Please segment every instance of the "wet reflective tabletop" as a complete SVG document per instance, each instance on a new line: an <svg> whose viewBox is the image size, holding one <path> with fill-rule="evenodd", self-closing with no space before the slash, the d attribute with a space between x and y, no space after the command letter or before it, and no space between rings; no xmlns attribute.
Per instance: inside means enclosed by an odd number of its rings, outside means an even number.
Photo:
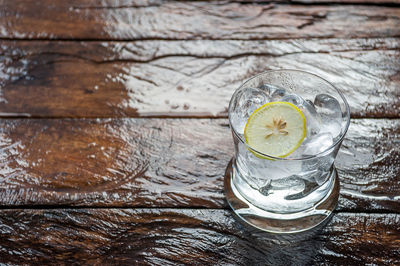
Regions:
<svg viewBox="0 0 400 266"><path fill-rule="evenodd" d="M0 264L61 264L196 265L354 265L364 264L397 265L400 261L400 1L394 0L272 1L170 1L152 0L130 1L10 1L0 1L0 235ZM339 203L333 217L325 226L304 235L284 237L262 233L241 223L230 210L224 194L224 171L234 152L227 116L228 102L234 90L245 80L256 73L279 68L303 69L324 77L343 91L351 107L351 124L335 163L340 180Z"/></svg>

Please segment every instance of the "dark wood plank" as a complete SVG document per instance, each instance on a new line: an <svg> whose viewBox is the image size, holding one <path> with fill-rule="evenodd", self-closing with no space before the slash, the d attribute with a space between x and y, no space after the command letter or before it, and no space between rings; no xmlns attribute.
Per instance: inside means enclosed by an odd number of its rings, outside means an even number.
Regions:
<svg viewBox="0 0 400 266"><path fill-rule="evenodd" d="M38 39L116 39L120 40L155 39L249 39L306 38L317 37L321 38L338 37L350 38L361 37L391 37L400 35L400 8L396 7L365 6L355 5L322 5L318 6L269 4L204 2L194 2L144 1L129 4L124 1L93 1L59 1L55 2L50 0L34 2L4 0L0 4L0 38Z"/></svg>
<svg viewBox="0 0 400 266"><path fill-rule="evenodd" d="M400 117L400 38L385 38L383 39L352 39L261 41L151 41L125 42L40 42L6 41L0 42L0 53L2 57L0 65L0 115L7 116L64 117L117 117L156 116L225 117L229 100L234 90L249 77L266 70L282 68L301 69L316 73L332 82L342 90L349 101L353 117Z"/></svg>
<svg viewBox="0 0 400 266"><path fill-rule="evenodd" d="M1 120L0 125L0 166L0 202L2 206L31 205L116 206L141 207L193 207L226 208L223 191L223 177L226 166L233 154L233 145L227 119L119 119L73 120L17 119L15 120ZM341 195L339 203L339 210L356 211L383 211L398 212L400 208L400 151L398 147L400 143L400 120L361 119L353 120L336 162L341 180Z"/></svg>
<svg viewBox="0 0 400 266"><path fill-rule="evenodd" d="M56 210L1 210L0 215L0 263L34 264L55 263L60 262L68 264L76 263L93 264L128 264L175 265L179 264L218 265L283 265L342 264L351 265L366 264L395 265L400 263L400 244L399 240L400 230L400 216L396 214L354 214L342 213L336 214L330 224L313 238L301 241L289 238L280 241L250 231L233 218L229 210L120 209L78 209Z"/></svg>

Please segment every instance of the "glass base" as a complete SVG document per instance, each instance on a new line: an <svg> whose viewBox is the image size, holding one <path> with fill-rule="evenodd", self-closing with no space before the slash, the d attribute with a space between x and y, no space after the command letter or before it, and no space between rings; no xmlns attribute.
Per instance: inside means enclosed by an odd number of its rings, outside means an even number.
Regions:
<svg viewBox="0 0 400 266"><path fill-rule="evenodd" d="M337 172L334 166L328 180L332 180L332 184L326 196L313 207L309 209L294 213L281 213L269 212L255 206L242 196L236 187L233 178L234 173L233 168L233 158L229 163L226 169L224 181L225 193L227 201L234 212L238 217L248 224L261 230L272 233L297 233L312 229L326 222L332 215L338 201L339 193L339 182Z"/></svg>

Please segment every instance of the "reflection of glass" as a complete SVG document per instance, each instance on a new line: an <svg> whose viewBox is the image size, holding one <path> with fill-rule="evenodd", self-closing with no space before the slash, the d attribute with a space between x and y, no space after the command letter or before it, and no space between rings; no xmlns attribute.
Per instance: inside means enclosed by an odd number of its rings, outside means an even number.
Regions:
<svg viewBox="0 0 400 266"><path fill-rule="evenodd" d="M267 231L276 232L294 232L301 231L314 227L329 217L336 205L338 196L338 180L336 171L333 163L350 121L349 106L340 91L327 81L313 74L295 70L278 70L263 73L252 78L235 91L229 104L229 120L233 136L235 148L235 156L228 168L225 182L227 199L234 211L243 219L249 223ZM268 102L289 102L297 106L305 116L307 129L306 137L300 146L291 154L284 158L277 158L260 152L247 145L244 136L244 128L249 117L257 108Z"/></svg>

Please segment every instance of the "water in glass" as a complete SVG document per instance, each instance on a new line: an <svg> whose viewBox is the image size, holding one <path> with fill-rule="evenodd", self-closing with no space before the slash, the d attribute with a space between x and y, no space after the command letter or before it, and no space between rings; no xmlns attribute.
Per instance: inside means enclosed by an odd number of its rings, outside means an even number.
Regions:
<svg viewBox="0 0 400 266"><path fill-rule="evenodd" d="M342 110L337 98L325 93L318 94L306 100L299 95L283 88L264 84L253 88L247 88L238 92L231 108L230 119L233 128L236 153L235 159L234 176L236 187L242 195L256 206L266 211L281 213L295 213L311 207L325 196L332 185L328 181L332 170L333 164L339 145L333 145L341 137L343 126ZM306 137L300 146L284 160L267 159L256 156L244 142L244 129L249 116L258 108L266 103L275 101L289 102L300 108L306 119Z"/></svg>

